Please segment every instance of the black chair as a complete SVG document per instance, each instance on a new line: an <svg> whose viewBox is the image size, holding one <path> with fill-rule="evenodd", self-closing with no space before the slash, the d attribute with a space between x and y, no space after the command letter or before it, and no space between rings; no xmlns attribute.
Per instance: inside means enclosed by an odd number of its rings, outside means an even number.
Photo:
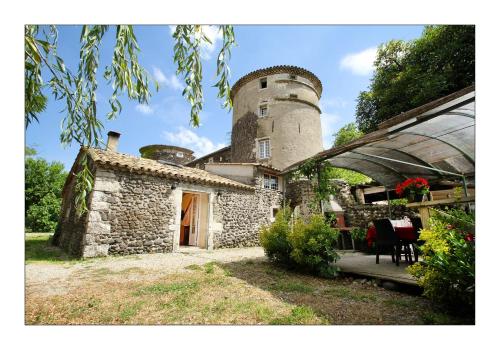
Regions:
<svg viewBox="0 0 500 350"><path fill-rule="evenodd" d="M412 243L413 248L415 256L415 261L418 262L418 246L422 245L423 241L419 241L420 231L423 227L421 219L417 217L413 217L415 218L410 218L414 230L415 238L416 236L416 241Z"/></svg>
<svg viewBox="0 0 500 350"><path fill-rule="evenodd" d="M396 234L392 225L389 219L380 219L378 220L374 220L374 223L376 231L376 264L379 264L379 256L383 248L390 247L392 260L398 267L401 253L402 242L401 241Z"/></svg>

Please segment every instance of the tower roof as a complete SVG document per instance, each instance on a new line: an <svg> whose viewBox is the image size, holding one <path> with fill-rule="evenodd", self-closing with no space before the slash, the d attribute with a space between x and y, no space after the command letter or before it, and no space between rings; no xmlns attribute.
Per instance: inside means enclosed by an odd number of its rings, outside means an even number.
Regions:
<svg viewBox="0 0 500 350"><path fill-rule="evenodd" d="M305 77L311 81L319 96L321 96L322 90L322 84L318 77L311 72L303 68L295 66L287 65L278 65L253 71L240 78L233 86L231 90L231 99L233 99L235 95L241 87L250 81L258 78L273 74L288 73L294 74Z"/></svg>

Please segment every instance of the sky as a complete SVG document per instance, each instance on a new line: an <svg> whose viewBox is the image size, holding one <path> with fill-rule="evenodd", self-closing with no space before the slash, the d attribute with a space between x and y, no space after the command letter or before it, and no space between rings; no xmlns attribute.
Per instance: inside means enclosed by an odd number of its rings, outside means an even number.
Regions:
<svg viewBox="0 0 500 350"><path fill-rule="evenodd" d="M347 123L355 121L356 99L360 91L366 90L370 83L377 46L392 39L412 40L422 35L423 26L398 25L384 26L325 25L303 26L282 25L268 26L261 25L253 26L234 26L237 47L233 47L229 65L231 70L230 85L251 71L277 65L295 65L309 70L322 81L323 91L320 102L324 148L331 147L334 133ZM111 88L101 76L99 81L97 114L104 123L103 142L109 130L121 133L118 150L123 153L139 156L139 148L149 144L164 144L175 145L192 149L197 157L214 151L230 143L231 120L232 112L222 109L222 102L216 98L217 89L211 86L215 84L216 55L221 46L222 36L214 26L205 26L205 33L212 39L213 45L207 45L202 49L204 102L200 128L190 127L190 106L181 94L184 86L182 79L176 76L173 54L172 26L135 26L135 33L140 47L139 62L160 83L160 91L154 91L149 105L141 105L123 95L120 99L123 107L121 114L114 120L108 121L105 116L111 110L107 101L111 93ZM59 137L64 105L61 101L54 101L48 90L49 102L47 108L39 117L39 122L29 126L26 132L26 145L36 149L39 156L51 161L61 161L67 170L71 168L79 149L79 145L74 144L65 148L60 144ZM59 26L58 52L70 69L76 71L78 66L80 26ZM111 28L104 38L100 54L100 72L111 62L115 29Z"/></svg>

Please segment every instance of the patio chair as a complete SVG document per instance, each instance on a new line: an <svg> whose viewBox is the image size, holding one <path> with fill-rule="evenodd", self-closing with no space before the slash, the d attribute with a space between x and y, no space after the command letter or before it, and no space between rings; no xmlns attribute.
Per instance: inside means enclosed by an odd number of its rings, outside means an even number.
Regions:
<svg viewBox="0 0 500 350"><path fill-rule="evenodd" d="M413 226L416 239L416 241L412 243L413 248L415 256L415 261L418 262L418 246L422 245L424 241L419 240L420 232L420 231L423 227L421 219L417 217L411 218L410 218L412 225Z"/></svg>
<svg viewBox="0 0 500 350"><path fill-rule="evenodd" d="M376 264L379 264L379 256L383 248L390 247L392 260L398 267L401 253L401 248L402 244L401 241L396 234L392 225L389 219L380 219L373 221L375 226L376 232L376 237L375 241L376 247Z"/></svg>

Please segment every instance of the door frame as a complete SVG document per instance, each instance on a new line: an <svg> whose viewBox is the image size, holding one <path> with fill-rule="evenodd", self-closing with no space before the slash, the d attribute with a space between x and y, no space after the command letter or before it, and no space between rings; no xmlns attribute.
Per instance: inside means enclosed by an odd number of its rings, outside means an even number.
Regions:
<svg viewBox="0 0 500 350"><path fill-rule="evenodd" d="M207 211L206 216L206 221L203 226L206 230L204 240L204 244L205 248L199 248L202 249L209 249L208 240L209 242L210 228L211 202L211 196L212 196L210 192L199 191L188 189L179 189L180 195L180 200L179 207L182 207L182 199L184 194L189 194L197 196L198 205L197 220L198 224L197 226L196 241L196 245L192 245L194 247L199 247L200 245L199 237L200 233L201 213L201 201L202 195L205 195L207 199L207 206L205 210ZM177 238L177 250L180 246L179 241ZM179 227L180 223L176 226ZM181 209L179 208L179 214ZM188 246L191 246L188 242Z"/></svg>

